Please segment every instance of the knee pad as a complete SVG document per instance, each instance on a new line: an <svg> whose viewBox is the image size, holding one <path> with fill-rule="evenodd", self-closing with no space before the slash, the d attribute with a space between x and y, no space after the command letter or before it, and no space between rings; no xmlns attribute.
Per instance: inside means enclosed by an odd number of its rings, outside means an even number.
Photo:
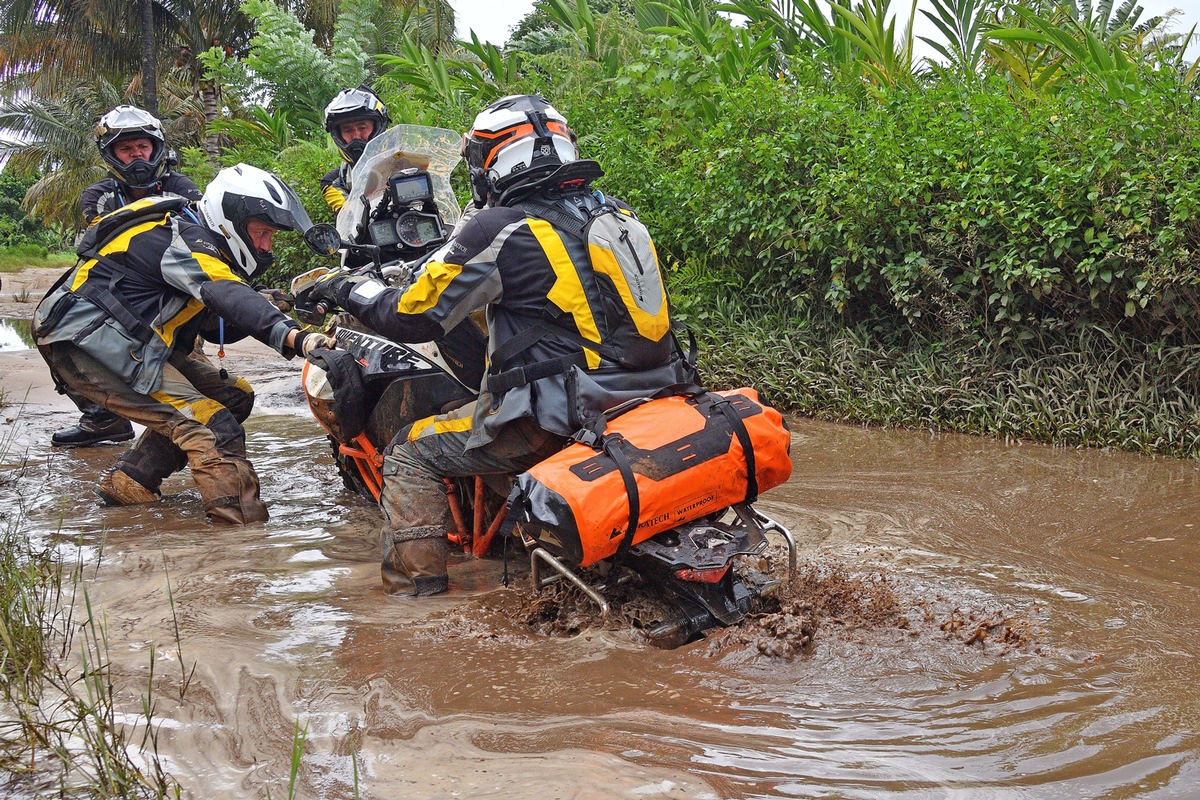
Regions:
<svg viewBox="0 0 1200 800"><path fill-rule="evenodd" d="M215 446L218 451L242 456L246 453L245 442L245 431L240 422L229 408L224 408L209 419L205 426L213 433L215 440Z"/></svg>

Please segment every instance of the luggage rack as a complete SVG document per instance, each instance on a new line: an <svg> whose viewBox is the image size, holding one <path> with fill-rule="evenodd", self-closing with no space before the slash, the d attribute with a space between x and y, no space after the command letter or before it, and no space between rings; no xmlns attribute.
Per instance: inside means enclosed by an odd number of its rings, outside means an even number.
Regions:
<svg viewBox="0 0 1200 800"><path fill-rule="evenodd" d="M599 589L588 584L572 569L542 546L535 546L530 552L531 579L536 592L565 578L596 603L600 610L602 625L607 623L611 607ZM797 565L797 550L794 536L786 527L746 504L738 504L731 507L738 519L730 527L741 528L765 537L775 534L784 539L788 550L788 583L794 577ZM541 567L543 562L558 574L543 577ZM521 533L525 545L536 545L536 541Z"/></svg>

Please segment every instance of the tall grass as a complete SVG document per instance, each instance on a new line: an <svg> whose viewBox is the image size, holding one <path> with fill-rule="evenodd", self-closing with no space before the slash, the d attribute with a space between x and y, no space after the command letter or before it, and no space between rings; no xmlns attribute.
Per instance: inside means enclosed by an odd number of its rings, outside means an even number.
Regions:
<svg viewBox="0 0 1200 800"><path fill-rule="evenodd" d="M25 244L9 247L0 248L0 272L15 272L28 267L67 267L75 261L76 257L73 252L55 253L50 252L46 247L39 245Z"/></svg>
<svg viewBox="0 0 1200 800"><path fill-rule="evenodd" d="M94 611L82 580L83 562L63 560L62 552L45 543L40 545L22 533L23 513L11 503L0 514L0 768L7 774L6 789L17 794L26 789L30 795L96 798L155 798L180 797L180 786L164 772L157 757L154 725L153 660L142 706L143 723L134 727L119 721L114 699L106 626ZM77 621L74 610L81 604L87 618ZM0 473L0 485L13 480L11 473ZM0 462L8 448L0 442Z"/></svg>
<svg viewBox="0 0 1200 800"><path fill-rule="evenodd" d="M789 410L836 421L948 431L1037 441L1062 446L1106 447L1180 457L1200 457L1200 347L1143 341L1095 326L1045 331L1040 337L1022 340L977 334L948 340L913 335L904 340L883 340L866 325L845 328L837 321L761 309L750 311L739 303L717 299L691 311L692 326L700 336L702 372L711 384L757 386L772 403Z"/></svg>

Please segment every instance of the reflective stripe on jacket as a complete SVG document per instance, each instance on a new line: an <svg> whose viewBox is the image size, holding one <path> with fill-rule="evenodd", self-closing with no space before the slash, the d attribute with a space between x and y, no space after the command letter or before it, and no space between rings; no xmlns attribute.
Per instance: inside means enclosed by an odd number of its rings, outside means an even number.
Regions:
<svg viewBox="0 0 1200 800"><path fill-rule="evenodd" d="M170 213L129 226L99 248L96 257L81 259L61 283L41 300L34 315L34 328L39 346L68 340L105 364L134 390L146 394L158 389L164 365L174 348L191 348L207 308L230 321L236 327L285 354L284 340L289 330L299 326L251 288L245 276L231 266L214 233L178 214ZM105 300L117 309L105 309ZM132 203L153 203L151 198Z"/></svg>
<svg viewBox="0 0 1200 800"><path fill-rule="evenodd" d="M417 279L405 291L372 282L357 285L347 299L348 309L369 327L395 340L414 342L439 338L477 309L486 308L490 355L536 321L566 331L562 337L549 333L512 357L503 368L577 359L577 365L490 396L485 380L468 448L491 441L502 424L524 417L533 417L543 429L568 437L591 415L631 397L644 396L686 379L683 365L668 346L660 362L638 370L623 368L619 343L641 335L633 309L617 307L610 298L618 292L601 292L600 281L612 279L594 266L585 242L513 206L482 209L454 238L429 257ZM647 271L647 279L662 283L657 264ZM668 321L665 300L661 311L664 337ZM579 339L597 343L597 350L581 347ZM590 195L580 195L580 203L586 205Z"/></svg>

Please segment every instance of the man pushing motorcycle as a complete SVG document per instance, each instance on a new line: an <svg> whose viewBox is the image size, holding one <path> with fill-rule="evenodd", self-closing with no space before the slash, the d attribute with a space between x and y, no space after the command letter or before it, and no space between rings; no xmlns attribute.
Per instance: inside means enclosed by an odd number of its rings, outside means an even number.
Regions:
<svg viewBox="0 0 1200 800"><path fill-rule="evenodd" d="M156 501L163 478L188 465L202 497L207 516L214 522L243 524L267 520L267 509L260 499L258 477L246 455L244 422L255 400L249 383L206 361L189 357L198 331L222 342L250 334L289 358L335 344L327 336L303 331L250 285L251 278L270 267L274 232L309 228L311 223L295 192L275 175L241 163L219 172L194 208L185 198L169 195L142 198L98 219L76 247L80 259L41 300L34 315L34 338L59 386L147 429L98 484L97 492L108 505L129 505Z"/></svg>
<svg viewBox="0 0 1200 800"><path fill-rule="evenodd" d="M383 584L390 594L406 589L419 596L446 592L449 514L442 478L520 473L562 448L571 435L599 413L631 398L646 396L691 377L671 334L666 292L650 237L628 206L593 189L590 183L604 173L595 161L580 160L566 119L541 96L520 95L501 98L480 112L462 142L478 213L428 259L408 287L391 287L370 276L341 271L325 277L312 290L313 299L341 307L380 334L404 343L439 339L477 310L485 309L490 363L475 403L416 422L401 431L385 450L380 504L386 519L381 535Z"/></svg>

